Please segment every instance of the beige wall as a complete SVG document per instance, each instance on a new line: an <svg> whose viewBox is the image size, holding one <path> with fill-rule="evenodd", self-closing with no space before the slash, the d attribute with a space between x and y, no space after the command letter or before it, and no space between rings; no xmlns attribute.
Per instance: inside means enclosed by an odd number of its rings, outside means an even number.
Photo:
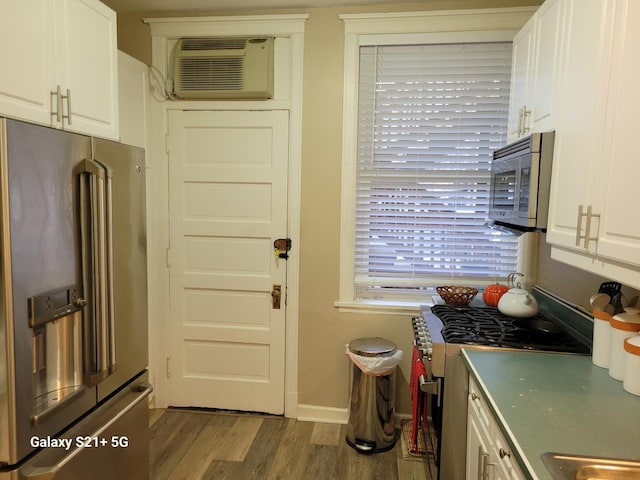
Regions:
<svg viewBox="0 0 640 480"><path fill-rule="evenodd" d="M563 298L572 303L581 306L590 311L589 297L597 292L601 283L610 280L551 259L551 248L544 240L544 235L539 243L538 285L551 291L560 294ZM637 290L625 287L622 290L624 299L628 302L640 294Z"/></svg>
<svg viewBox="0 0 640 480"><path fill-rule="evenodd" d="M337 15L341 13L428 10L514 6L541 4L541 0L499 1L463 0L406 3L362 8L334 8L268 12L273 13L308 13L310 17L306 25L305 38L302 168L300 311L299 318L299 403L326 407L347 408L350 363L344 353L345 344L352 339L364 336L382 336L395 342L406 353L398 375L397 410L401 413L410 413L408 382L412 334L408 315L339 314L333 303L338 299L340 212L343 66L343 25ZM141 16L124 16L119 18L119 48L144 62L150 62L151 54L148 27L142 23ZM175 13L167 16L192 15L188 13Z"/></svg>

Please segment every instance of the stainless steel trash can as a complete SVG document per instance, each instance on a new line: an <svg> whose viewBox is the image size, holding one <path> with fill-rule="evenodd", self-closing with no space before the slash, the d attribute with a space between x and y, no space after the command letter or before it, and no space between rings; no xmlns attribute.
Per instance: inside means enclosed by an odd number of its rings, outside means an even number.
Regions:
<svg viewBox="0 0 640 480"><path fill-rule="evenodd" d="M352 379L349 418L347 427L346 442L357 451L361 453L375 453L391 449L395 444L396 438L394 417L395 399L396 367L394 366L390 372L382 375L374 375L363 372L354 362L352 368ZM387 356L394 355L397 349L393 342L379 337L355 339L349 343L349 349L353 354L365 357Z"/></svg>

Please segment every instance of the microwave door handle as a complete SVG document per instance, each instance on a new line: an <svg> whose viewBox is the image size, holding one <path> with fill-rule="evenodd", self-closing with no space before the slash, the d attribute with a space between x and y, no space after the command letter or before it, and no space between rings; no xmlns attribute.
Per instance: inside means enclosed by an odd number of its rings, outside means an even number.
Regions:
<svg viewBox="0 0 640 480"><path fill-rule="evenodd" d="M88 305L84 313L88 312L88 317L84 323L85 333L85 346L87 350L85 357L85 384L90 387L99 383L109 375L108 359L109 351L107 343L108 336L107 261L107 254L106 229L107 217L105 201L105 171L102 166L91 160L86 159L81 164L80 194L81 228L83 271L83 277Z"/></svg>

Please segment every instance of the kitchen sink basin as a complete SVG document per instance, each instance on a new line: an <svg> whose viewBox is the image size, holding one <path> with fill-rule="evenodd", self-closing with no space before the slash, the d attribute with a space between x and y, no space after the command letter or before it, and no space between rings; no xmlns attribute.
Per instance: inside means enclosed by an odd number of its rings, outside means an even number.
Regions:
<svg viewBox="0 0 640 480"><path fill-rule="evenodd" d="M548 452L540 456L548 470L552 473L555 480L640 480L640 461L636 461L620 459L591 457L585 456L569 455L558 453Z"/></svg>

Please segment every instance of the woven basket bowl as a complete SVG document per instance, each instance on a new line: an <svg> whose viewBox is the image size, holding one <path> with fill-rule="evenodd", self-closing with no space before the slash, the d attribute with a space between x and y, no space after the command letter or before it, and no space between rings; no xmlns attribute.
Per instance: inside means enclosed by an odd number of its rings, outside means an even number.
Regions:
<svg viewBox="0 0 640 480"><path fill-rule="evenodd" d="M478 293L478 289L472 287L454 286L441 286L436 288L437 292L446 304L459 306L468 305Z"/></svg>

